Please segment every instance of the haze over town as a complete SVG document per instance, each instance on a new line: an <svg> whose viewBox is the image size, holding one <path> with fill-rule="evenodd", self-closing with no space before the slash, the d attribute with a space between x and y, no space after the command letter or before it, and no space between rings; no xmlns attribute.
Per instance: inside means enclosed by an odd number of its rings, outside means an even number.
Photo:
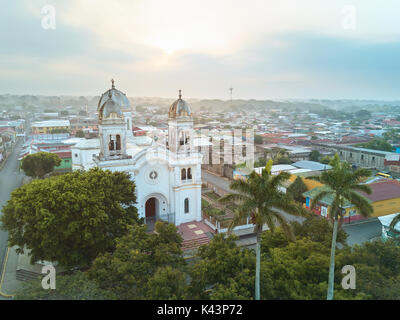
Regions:
<svg viewBox="0 0 400 320"><path fill-rule="evenodd" d="M400 84L400 25L398 1L385 1L383 6L372 0L337 1L185 0L108 1L104 0L34 1L8 1L0 10L0 244L0 300L157 300L150 316L190 314L201 310L202 315L243 314L258 313L258 308L244 310L238 300L398 300L400 296ZM201 309L195 300L214 300ZM179 300L191 300L188 308L179 307ZM214 304L222 300L234 301L228 305ZM177 300L173 308L162 301Z"/></svg>

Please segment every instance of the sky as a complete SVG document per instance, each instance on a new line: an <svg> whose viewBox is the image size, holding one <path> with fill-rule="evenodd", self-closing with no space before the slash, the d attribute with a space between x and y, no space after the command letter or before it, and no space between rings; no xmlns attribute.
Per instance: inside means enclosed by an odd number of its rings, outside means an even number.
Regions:
<svg viewBox="0 0 400 320"><path fill-rule="evenodd" d="M116 87L130 96L163 97L176 97L180 88L184 98L230 99L229 87L233 87L233 99L363 99L400 100L400 2L396 0L344 0L279 0L99 0L16 0L3 2L0 13L0 94L87 95L99 95L109 88L111 78L115 79Z"/></svg>

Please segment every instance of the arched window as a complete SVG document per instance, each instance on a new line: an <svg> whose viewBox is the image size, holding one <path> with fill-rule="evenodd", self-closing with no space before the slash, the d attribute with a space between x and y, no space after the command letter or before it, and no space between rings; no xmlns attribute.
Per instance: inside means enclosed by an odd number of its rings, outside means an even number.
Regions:
<svg viewBox="0 0 400 320"><path fill-rule="evenodd" d="M184 203L184 213L189 213L189 198L185 198Z"/></svg>
<svg viewBox="0 0 400 320"><path fill-rule="evenodd" d="M109 150L111 151L115 150L115 141L113 136L111 134L109 137Z"/></svg>
<svg viewBox="0 0 400 320"><path fill-rule="evenodd" d="M180 146L184 145L184 133L185 132L181 131L179 133L179 144Z"/></svg>
<svg viewBox="0 0 400 320"><path fill-rule="evenodd" d="M181 171L181 180L186 180L186 170L184 167Z"/></svg>
<svg viewBox="0 0 400 320"><path fill-rule="evenodd" d="M116 150L121 150L121 139L120 135L116 135Z"/></svg>
<svg viewBox="0 0 400 320"><path fill-rule="evenodd" d="M188 180L192 179L191 168L188 168L187 171L187 179L190 179Z"/></svg>

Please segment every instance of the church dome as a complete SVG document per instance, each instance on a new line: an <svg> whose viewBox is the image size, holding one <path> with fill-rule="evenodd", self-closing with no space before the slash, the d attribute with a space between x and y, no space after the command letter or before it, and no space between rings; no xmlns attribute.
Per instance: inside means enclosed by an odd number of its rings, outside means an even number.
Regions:
<svg viewBox="0 0 400 320"><path fill-rule="evenodd" d="M101 96L99 101L97 110L99 111L102 107L110 98L118 105L122 112L123 111L130 111L131 107L130 103L127 97L124 93L114 87L114 81L112 78L112 87L104 93Z"/></svg>
<svg viewBox="0 0 400 320"><path fill-rule="evenodd" d="M100 113L101 119L108 119L119 118L123 118L123 115L119 105L110 97L109 98L103 105L100 110Z"/></svg>
<svg viewBox="0 0 400 320"><path fill-rule="evenodd" d="M181 90L179 90L179 98L170 106L169 111L169 118L184 117L190 117L191 115L191 111L189 106L188 103L181 98Z"/></svg>

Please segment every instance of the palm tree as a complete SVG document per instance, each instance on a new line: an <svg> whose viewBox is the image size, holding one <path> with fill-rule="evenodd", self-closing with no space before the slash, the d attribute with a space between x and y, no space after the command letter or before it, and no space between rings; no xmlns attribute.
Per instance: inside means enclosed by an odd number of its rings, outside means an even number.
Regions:
<svg viewBox="0 0 400 320"><path fill-rule="evenodd" d="M223 203L230 203L235 202L238 206L232 221L229 227L229 233L236 226L249 217L255 226L254 230L257 236L256 249L256 264L255 287L255 299L260 301L260 260L261 238L262 228L266 224L272 233L275 228L275 223L278 222L290 240L296 240L290 226L281 212L284 211L293 215L306 215L307 211L295 203L292 198L280 190L279 187L285 180L289 179L290 174L283 172L275 176L271 176L271 169L273 161L270 159L266 166L262 171L260 176L254 171L251 172L247 180L236 180L230 183L230 187L235 193L228 194L219 200Z"/></svg>
<svg viewBox="0 0 400 320"><path fill-rule="evenodd" d="M394 238L398 241L400 241L400 231L399 231L395 228L397 224L400 224L400 214L397 214L393 219L389 227L390 231L394 236L393 238Z"/></svg>
<svg viewBox="0 0 400 320"><path fill-rule="evenodd" d="M336 239L337 238L338 224L343 224L344 205L345 201L351 203L362 216L367 217L373 212L373 208L365 197L355 191L361 191L371 195L371 188L364 184L360 184L361 178L370 176L371 174L369 170L362 168L352 171L348 162L341 162L337 153L330 163L333 169L323 172L320 177L320 181L325 185L314 198L311 205L311 209L315 208L316 204L325 197L329 196L333 198L330 211L329 216L333 221L333 230L331 250L329 277L328 285L327 300L333 300L333 294L334 274Z"/></svg>

